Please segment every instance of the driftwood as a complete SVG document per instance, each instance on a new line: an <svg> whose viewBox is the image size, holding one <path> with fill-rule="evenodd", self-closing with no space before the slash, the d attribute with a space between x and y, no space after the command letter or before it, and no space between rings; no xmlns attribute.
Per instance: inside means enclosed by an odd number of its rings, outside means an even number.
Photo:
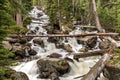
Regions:
<svg viewBox="0 0 120 80"><path fill-rule="evenodd" d="M76 54L74 54L74 59L79 60L77 59L87 57L94 56L103 55L103 53L104 53L108 50L106 49L102 50L99 50L95 51L87 52Z"/></svg>
<svg viewBox="0 0 120 80"><path fill-rule="evenodd" d="M12 37L19 37L17 36L24 37L79 37L92 36L119 36L120 34L118 33L86 33L82 34L54 34L40 35L16 35L18 34L14 35L16 34L12 35L13 34L7 36Z"/></svg>

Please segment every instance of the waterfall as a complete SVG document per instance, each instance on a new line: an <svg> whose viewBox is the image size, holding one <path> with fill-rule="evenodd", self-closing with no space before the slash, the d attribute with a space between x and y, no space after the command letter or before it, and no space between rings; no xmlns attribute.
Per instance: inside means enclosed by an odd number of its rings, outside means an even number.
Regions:
<svg viewBox="0 0 120 80"><path fill-rule="evenodd" d="M74 62L69 62L69 63L71 67L71 68L70 72L66 74L61 77L60 76L60 80L80 80L79 78L77 79L73 79L76 77L80 76L85 75L96 62L97 60L98 62L98 58L93 58L95 57L90 58L80 59L80 61L78 62L73 59L73 55L67 55L70 53L66 51L65 50L60 48L61 49L57 49L55 45L55 43L52 43L48 42L48 38L42 38L34 37L29 43L33 44L32 45L31 48L34 49L37 53L36 57L44 58L52 53L56 53L56 52L61 54L63 56L60 58L63 58L67 56L68 57L74 60L72 61ZM45 28L49 23L49 18L42 10L38 10L36 6L35 5L33 9L30 13L29 11L29 15L34 19L32 19L32 23L26 27L29 29L28 33L25 34L28 35L30 31L31 31L37 35L45 34L43 35L47 34L47 30ZM45 80L47 79L43 79L37 78L38 74L38 70L37 63L35 63L39 60L38 59L30 61L26 62L23 62L16 66L13 66L13 70L14 69L17 71L21 71L27 74L30 80ZM67 44L69 44L72 48L73 52L77 53L78 51L79 53L79 49L82 48L82 45L77 43L76 38L63 38L62 43ZM35 39L39 39L43 40L44 46L44 48L39 45L33 43L34 38ZM68 34L75 34L82 33L80 27L75 27L77 28ZM28 51L26 49L26 55L29 55ZM100 78L99 80L105 80L105 77L104 79ZM42 16L38 16L39 13Z"/></svg>

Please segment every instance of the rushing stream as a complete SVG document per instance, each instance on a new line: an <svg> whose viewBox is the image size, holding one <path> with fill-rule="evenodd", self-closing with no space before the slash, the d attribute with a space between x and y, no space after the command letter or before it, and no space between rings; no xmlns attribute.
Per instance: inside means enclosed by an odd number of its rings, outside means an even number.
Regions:
<svg viewBox="0 0 120 80"><path fill-rule="evenodd" d="M63 59L65 56L66 58L66 56L74 60L74 64L73 62L69 62L69 64L71 67L71 68L70 72L66 74L61 77L60 76L60 80L80 80L80 78L76 79L73 78L84 75L90 70L90 66L91 68L98 60L99 59L95 57L80 59L80 60L78 63L77 61L73 59L73 56L72 54L68 55L70 53L62 49L57 49L55 45L55 43L51 43L47 41L48 38L47 37L43 38L41 38L44 42L45 47L43 49L42 47L38 45L33 43L33 40L38 38L40 37L34 37L29 43L33 44L32 45L31 48L35 50L37 53L36 57L45 58L46 56L51 54L52 53L56 53L56 52L61 54ZM38 35L43 35L47 34L47 30L45 28L47 24L48 26L49 22L49 18L42 10L38 10L37 7L33 7L35 8L29 13L30 15L33 19L31 24L26 27L31 31L35 32L37 36ZM40 74L38 74L38 70L37 63L36 63L38 59L34 59L31 61L27 61L23 62L18 65L13 67L16 71L21 71L27 74L30 80L47 80L45 79L41 79L36 77ZM82 45L77 43L76 38L67 38L68 41L66 42L65 40L67 39L63 39L62 42L65 44L70 44L72 48L72 49L75 53L79 52L79 49L82 48ZM78 27L73 31L68 34L76 34L81 33L81 31L79 27ZM101 77L97 80L106 80L105 78ZM43 16L40 16L39 18L38 13L42 15ZM25 55L29 55L27 51L26 52L27 54ZM26 34L27 35L29 32Z"/></svg>

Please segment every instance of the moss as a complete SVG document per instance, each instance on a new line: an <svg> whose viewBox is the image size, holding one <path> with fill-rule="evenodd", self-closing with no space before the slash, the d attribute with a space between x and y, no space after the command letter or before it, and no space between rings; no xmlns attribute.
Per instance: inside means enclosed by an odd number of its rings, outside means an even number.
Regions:
<svg viewBox="0 0 120 80"><path fill-rule="evenodd" d="M113 65L120 66L120 49L119 48L115 48L117 49L114 49L113 56L108 62L109 63Z"/></svg>
<svg viewBox="0 0 120 80"><path fill-rule="evenodd" d="M27 28L23 27L24 26L20 26L12 25L14 26L10 26L9 31L11 33L24 33L28 31Z"/></svg>
<svg viewBox="0 0 120 80"><path fill-rule="evenodd" d="M8 66L13 65L16 61L11 58L15 55L8 50L1 46L0 47L0 80L11 80L10 76L14 71L15 73L15 71L9 68L8 67Z"/></svg>

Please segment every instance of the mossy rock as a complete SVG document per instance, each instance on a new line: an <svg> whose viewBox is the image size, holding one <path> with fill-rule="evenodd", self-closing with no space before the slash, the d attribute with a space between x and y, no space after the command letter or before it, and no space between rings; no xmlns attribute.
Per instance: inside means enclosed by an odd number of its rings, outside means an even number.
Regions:
<svg viewBox="0 0 120 80"><path fill-rule="evenodd" d="M22 72L17 72L11 75L12 80L29 80L28 76L24 73Z"/></svg>
<svg viewBox="0 0 120 80"><path fill-rule="evenodd" d="M106 77L110 80L120 80L120 49L119 48L115 48L117 49L114 49L113 56L108 62L105 67L104 71L103 72L105 73L103 73L105 77Z"/></svg>

